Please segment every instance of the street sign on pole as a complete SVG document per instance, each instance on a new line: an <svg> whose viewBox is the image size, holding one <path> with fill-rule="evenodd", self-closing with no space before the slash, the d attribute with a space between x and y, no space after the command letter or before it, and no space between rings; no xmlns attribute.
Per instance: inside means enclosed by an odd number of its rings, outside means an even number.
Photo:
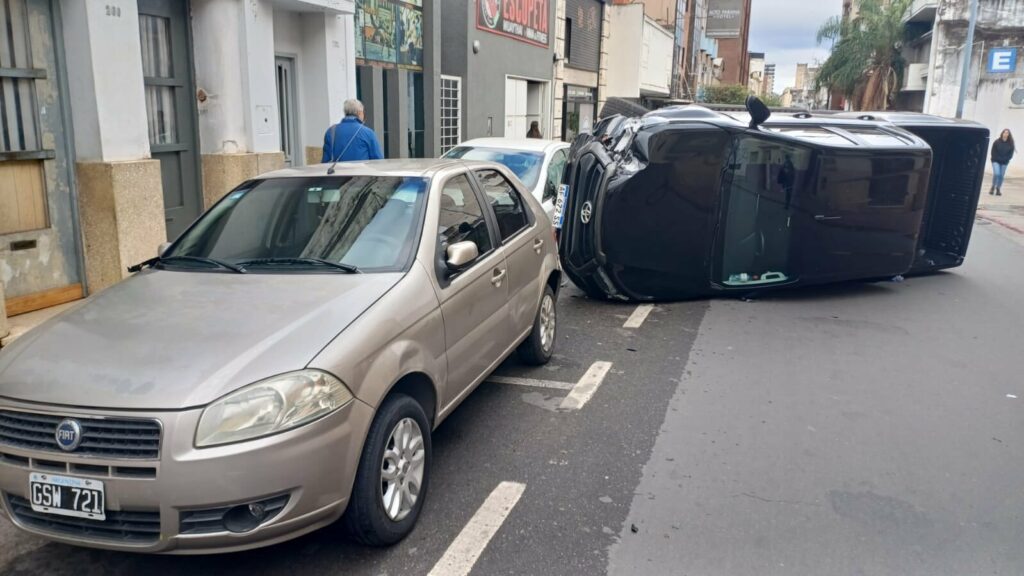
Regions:
<svg viewBox="0 0 1024 576"><path fill-rule="evenodd" d="M963 114L964 106L968 90L968 83L970 79L970 70L978 9L978 0L971 0L967 37L963 53L963 64L960 89L956 112L956 118L962 118Z"/></svg>

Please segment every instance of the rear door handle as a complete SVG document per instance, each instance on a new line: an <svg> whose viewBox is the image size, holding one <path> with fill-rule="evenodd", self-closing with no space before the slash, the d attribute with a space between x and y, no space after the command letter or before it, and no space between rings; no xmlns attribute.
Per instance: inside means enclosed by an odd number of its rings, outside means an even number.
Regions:
<svg viewBox="0 0 1024 576"><path fill-rule="evenodd" d="M833 216L817 215L813 218L817 221L826 221L839 220L842 218L839 216Z"/></svg>
<svg viewBox="0 0 1024 576"><path fill-rule="evenodd" d="M533 248L539 255L545 242L543 239L536 239L534 243L533 244Z"/></svg>
<svg viewBox="0 0 1024 576"><path fill-rule="evenodd" d="M506 269L495 269L491 279L491 283L496 287L500 287L502 282L506 275Z"/></svg>

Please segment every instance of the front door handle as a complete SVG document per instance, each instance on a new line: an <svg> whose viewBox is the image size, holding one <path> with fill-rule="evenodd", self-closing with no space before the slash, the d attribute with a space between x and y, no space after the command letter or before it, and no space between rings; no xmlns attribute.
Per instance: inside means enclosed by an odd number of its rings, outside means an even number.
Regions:
<svg viewBox="0 0 1024 576"><path fill-rule="evenodd" d="M839 220L842 218L839 216L833 216L817 215L813 218L817 221L826 221Z"/></svg>
<svg viewBox="0 0 1024 576"><path fill-rule="evenodd" d="M533 249L539 254L541 253L543 245L544 245L544 240L542 239L536 239L534 243L533 244Z"/></svg>
<svg viewBox="0 0 1024 576"><path fill-rule="evenodd" d="M500 287L502 282L506 275L506 269L495 269L492 276L491 283L496 287Z"/></svg>

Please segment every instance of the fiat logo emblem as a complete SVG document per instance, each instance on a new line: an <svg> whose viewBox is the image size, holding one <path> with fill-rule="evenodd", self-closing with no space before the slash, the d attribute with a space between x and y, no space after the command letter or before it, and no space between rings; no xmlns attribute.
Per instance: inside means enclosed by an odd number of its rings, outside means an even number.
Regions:
<svg viewBox="0 0 1024 576"><path fill-rule="evenodd" d="M587 224L590 222L592 216L593 208L591 202L588 201L583 204L580 215L582 223Z"/></svg>
<svg viewBox="0 0 1024 576"><path fill-rule="evenodd" d="M65 419L58 424L55 431L55 439L61 450L71 452L77 449L82 441L82 429L81 425L78 421L71 419Z"/></svg>

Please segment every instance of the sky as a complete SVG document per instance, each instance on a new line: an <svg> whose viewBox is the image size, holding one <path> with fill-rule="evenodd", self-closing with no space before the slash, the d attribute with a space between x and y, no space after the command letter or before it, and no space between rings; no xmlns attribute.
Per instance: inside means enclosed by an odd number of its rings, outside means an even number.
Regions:
<svg viewBox="0 0 1024 576"><path fill-rule="evenodd" d="M817 61L823 62L828 56L828 45L817 47L816 34L822 23L832 16L842 14L842 0L752 0L751 26L749 45L749 52L764 52L767 64L776 64L775 92L781 94L785 88L795 84L796 67L798 63L807 63L814 66Z"/></svg>

